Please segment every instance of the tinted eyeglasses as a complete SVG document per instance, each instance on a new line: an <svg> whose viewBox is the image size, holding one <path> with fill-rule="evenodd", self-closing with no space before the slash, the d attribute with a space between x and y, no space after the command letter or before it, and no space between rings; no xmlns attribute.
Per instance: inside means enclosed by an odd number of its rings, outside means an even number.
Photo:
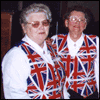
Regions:
<svg viewBox="0 0 100 100"><path fill-rule="evenodd" d="M27 22L27 24L31 24L33 28L38 28L40 24L41 23L42 23L42 25L46 27L47 25L48 27L50 23L49 20L45 20L41 22L38 21L34 21L30 23Z"/></svg>

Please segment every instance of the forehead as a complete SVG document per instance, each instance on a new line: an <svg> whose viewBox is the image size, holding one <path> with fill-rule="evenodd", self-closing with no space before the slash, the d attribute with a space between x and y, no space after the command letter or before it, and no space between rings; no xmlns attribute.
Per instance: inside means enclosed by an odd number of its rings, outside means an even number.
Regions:
<svg viewBox="0 0 100 100"><path fill-rule="evenodd" d="M46 19L47 18L45 14L46 13L40 12L35 12L37 13L32 13L28 14L27 19L29 21L41 21Z"/></svg>
<svg viewBox="0 0 100 100"><path fill-rule="evenodd" d="M79 11L72 11L70 14L70 16L74 16L81 17L85 17L85 14L83 12Z"/></svg>

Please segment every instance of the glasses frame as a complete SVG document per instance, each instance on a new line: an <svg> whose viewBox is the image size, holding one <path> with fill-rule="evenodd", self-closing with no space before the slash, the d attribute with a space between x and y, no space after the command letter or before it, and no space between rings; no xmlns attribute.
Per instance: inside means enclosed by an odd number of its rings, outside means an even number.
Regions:
<svg viewBox="0 0 100 100"><path fill-rule="evenodd" d="M46 27L50 25L50 21L48 20L41 21L43 22L36 21L30 22L25 23L27 24L31 24L33 26L31 27L38 28L40 24L41 23L42 23L42 25ZM49 23L47 25L43 24L45 23L44 21L46 21ZM37 26L34 25L37 24L36 22L38 22L38 24Z"/></svg>
<svg viewBox="0 0 100 100"><path fill-rule="evenodd" d="M77 16L70 16L69 19L71 22L77 22L77 21L82 23L86 23L87 21L87 19L85 17L84 20L76 17ZM77 20L71 20L72 17L76 19Z"/></svg>

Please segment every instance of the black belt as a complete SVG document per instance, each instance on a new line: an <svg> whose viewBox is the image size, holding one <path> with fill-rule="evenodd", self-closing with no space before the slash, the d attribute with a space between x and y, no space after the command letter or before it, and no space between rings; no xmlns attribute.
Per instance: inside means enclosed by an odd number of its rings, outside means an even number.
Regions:
<svg viewBox="0 0 100 100"><path fill-rule="evenodd" d="M70 89L68 91L70 95L70 99L84 99L83 95L82 97L79 93L77 93L74 91ZM93 94L85 98L86 99L99 99L97 89Z"/></svg>

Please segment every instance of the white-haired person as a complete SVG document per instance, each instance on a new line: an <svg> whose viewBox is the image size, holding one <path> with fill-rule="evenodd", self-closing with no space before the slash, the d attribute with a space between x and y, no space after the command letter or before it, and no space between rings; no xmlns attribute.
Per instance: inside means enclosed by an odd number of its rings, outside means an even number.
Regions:
<svg viewBox="0 0 100 100"><path fill-rule="evenodd" d="M4 57L2 63L3 82L4 92L5 99L58 99L56 98L60 99L63 98L63 94L62 90L64 82L65 77L64 68L63 70L64 67L61 61L61 60L57 54L54 50L50 45L46 43L45 39L46 39L49 33L50 23L52 19L50 10L46 5L42 4L38 4L34 3L23 10L20 16L20 23L25 34L20 43L9 50Z"/></svg>

